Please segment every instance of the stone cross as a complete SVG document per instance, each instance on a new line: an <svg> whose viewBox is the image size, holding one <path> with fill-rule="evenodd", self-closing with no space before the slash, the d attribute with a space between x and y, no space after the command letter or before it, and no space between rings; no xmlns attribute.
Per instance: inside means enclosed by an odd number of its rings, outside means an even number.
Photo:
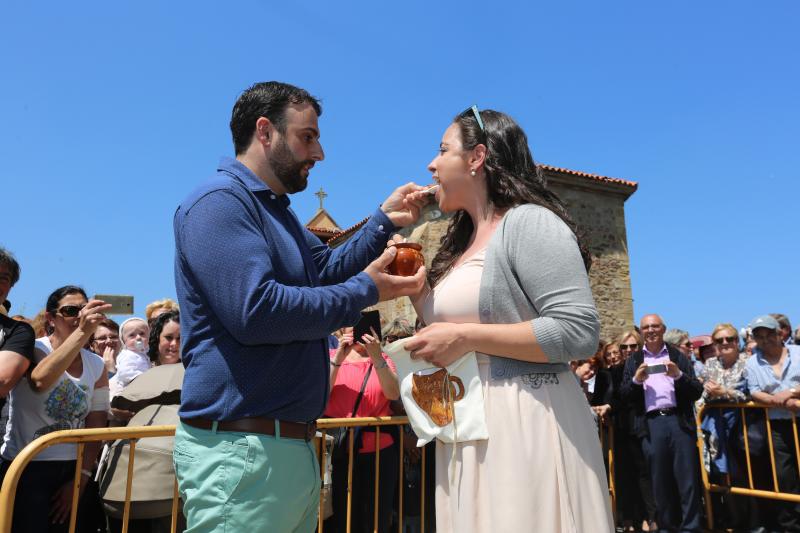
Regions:
<svg viewBox="0 0 800 533"><path fill-rule="evenodd" d="M323 208L323 203L324 199L328 196L327 192L326 194L321 186L319 190L319 191L314 194L319 198L320 205L319 209L322 210Z"/></svg>

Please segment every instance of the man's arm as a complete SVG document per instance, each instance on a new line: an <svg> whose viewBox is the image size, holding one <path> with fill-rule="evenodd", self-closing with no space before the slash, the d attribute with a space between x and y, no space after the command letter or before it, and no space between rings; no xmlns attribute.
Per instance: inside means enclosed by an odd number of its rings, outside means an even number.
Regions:
<svg viewBox="0 0 800 533"><path fill-rule="evenodd" d="M385 253L365 270L339 284L320 287L291 286L278 282L276 269L272 262L269 246L255 216L250 213L250 208L231 191L219 190L200 199L183 218L176 218L176 240L179 275L190 279L191 290L202 297L232 336L244 345L275 344L322 339L340 327L357 322L361 310L384 299L418 292L424 278L424 268L416 276L405 278L383 274L382 270L393 256ZM296 252L289 249L281 252L288 256Z"/></svg>
<svg viewBox="0 0 800 533"><path fill-rule="evenodd" d="M20 322L14 326L3 344L3 348L0 352L0 397L5 397L24 375L34 358L35 333L29 324Z"/></svg>
<svg viewBox="0 0 800 533"><path fill-rule="evenodd" d="M632 406L634 401L643 401L643 386L634 382L633 379L637 369L633 355L631 355L625 363L622 381L620 387L620 391L619 395L622 401Z"/></svg>
<svg viewBox="0 0 800 533"><path fill-rule="evenodd" d="M27 358L14 351L4 350L0 352L0 397L5 397L16 385L29 368L30 362Z"/></svg>
<svg viewBox="0 0 800 533"><path fill-rule="evenodd" d="M704 389L703 384L696 378L693 366L689 358L679 354L678 363L682 375L674 381L676 395L684 398L685 400L693 402L699 399L702 395Z"/></svg>
<svg viewBox="0 0 800 533"><path fill-rule="evenodd" d="M320 275L320 279L323 285L328 285L344 281L360 272L372 261L382 253L396 228L387 216L379 208L363 226L342 245L334 249L323 243L309 231L305 230L306 240L311 250Z"/></svg>

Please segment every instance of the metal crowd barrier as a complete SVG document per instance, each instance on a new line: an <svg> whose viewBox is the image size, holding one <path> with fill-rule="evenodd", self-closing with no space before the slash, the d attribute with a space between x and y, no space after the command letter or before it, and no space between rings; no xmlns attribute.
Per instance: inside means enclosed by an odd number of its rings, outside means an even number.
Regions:
<svg viewBox="0 0 800 533"><path fill-rule="evenodd" d="M704 495L708 528L713 530L713 512L709 493L714 492L800 503L800 495L792 493L781 492L778 481L769 411L776 408L764 404L753 402L745 403L705 403L697 412L696 419L698 430L697 444L700 460L700 466ZM700 428L704 415L711 409L738 409L741 422L747 472L748 487L739 487L731 484L723 485L711 483L709 475L704 466L704 454L705 440ZM746 410L763 410L765 419L766 435L769 453L773 486L773 491L758 489L754 487L752 461L748 436ZM795 456L798 463L798 473L800 473L800 444L798 437L797 416L792 412L792 421L795 451ZM730 484L730 475L727 480Z"/></svg>
<svg viewBox="0 0 800 533"><path fill-rule="evenodd" d="M113 441L119 439L129 439L129 454L122 528L122 533L127 533L129 528L132 486L134 471L136 444L140 438L174 436L175 425L158 426L83 429L60 431L45 435L32 442L19 453L10 466L0 488L0 533L10 533L17 486L22 472L38 453L53 445L77 442L77 458L69 523L69 533L75 533L81 481L82 459L85 445L90 442ZM409 423L407 416L325 419L318 420L318 428L322 437L315 439L322 477L327 467L326 438L329 430L342 427L349 428L349 438L347 482L347 531L351 530L351 521L354 445L353 438L355 427L376 427L376 444L380 439L381 426L401 426ZM599 423L600 438L607 453L609 473L609 489L613 510L615 507L613 440L613 428ZM398 521L398 532L403 532L404 430L399 432ZM425 504L427 495L425 491L426 451L424 446L421 450L420 514L421 532L425 533ZM374 522L374 532L378 527L380 465L380 448L376 447L375 457ZM177 526L179 507L178 480L174 483L170 532L175 533ZM318 531L323 533L323 497L320 496Z"/></svg>
<svg viewBox="0 0 800 533"><path fill-rule="evenodd" d="M69 526L69 532L74 533L76 525L78 507L81 482L82 459L85 446L87 442L110 441L118 439L130 439L130 452L123 519L123 533L128 532L136 441L141 438L171 436L175 434L175 426L171 425L157 426L114 428L97 428L59 431L47 434L35 440L26 446L11 463L0 488L0 533L10 533L12 524L13 512L17 486L22 472L35 456L45 449L56 444L77 443L77 454ZM175 532L177 525L178 501L177 480L174 484L172 509L171 532Z"/></svg>

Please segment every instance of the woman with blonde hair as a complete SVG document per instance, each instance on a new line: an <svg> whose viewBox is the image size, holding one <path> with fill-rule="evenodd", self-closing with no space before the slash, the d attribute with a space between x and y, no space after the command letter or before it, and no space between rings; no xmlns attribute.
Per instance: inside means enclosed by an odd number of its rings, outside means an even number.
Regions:
<svg viewBox="0 0 800 533"><path fill-rule="evenodd" d="M177 302L169 298L166 298L154 301L147 305L145 309L145 317L147 322L152 326L153 321L161 314L170 311L179 311L179 306Z"/></svg>

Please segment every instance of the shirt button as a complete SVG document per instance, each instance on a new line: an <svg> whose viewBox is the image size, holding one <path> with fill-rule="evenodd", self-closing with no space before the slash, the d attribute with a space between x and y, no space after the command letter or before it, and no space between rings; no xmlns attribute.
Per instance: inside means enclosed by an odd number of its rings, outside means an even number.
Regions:
<svg viewBox="0 0 800 533"><path fill-rule="evenodd" d="M379 231L383 231L384 230L384 226L383 225L379 225L378 227Z"/></svg>
<svg viewBox="0 0 800 533"><path fill-rule="evenodd" d="M277 197L273 194L270 194L270 199L275 200L276 198Z"/></svg>

